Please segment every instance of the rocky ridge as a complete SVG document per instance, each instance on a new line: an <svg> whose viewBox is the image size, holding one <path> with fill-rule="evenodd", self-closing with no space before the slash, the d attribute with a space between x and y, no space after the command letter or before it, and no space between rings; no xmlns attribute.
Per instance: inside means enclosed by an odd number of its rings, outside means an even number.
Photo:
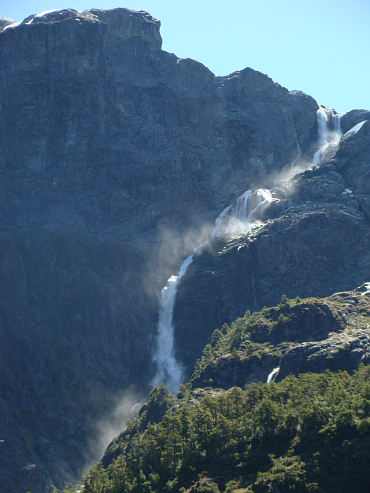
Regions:
<svg viewBox="0 0 370 493"><path fill-rule="evenodd" d="M270 376L277 382L288 376L309 372L321 373L326 370L335 371L341 370L351 372L357 369L360 364L370 364L370 291L360 288L356 291L337 293L325 298L312 298L288 300L285 296L277 307L265 308L251 316L250 312L233 322L230 327L225 325L221 331L216 330L212 336L211 344L204 349L202 360L198 362L191 380L193 387L211 387L227 389L237 386L243 388L253 382L266 381L275 368L277 370Z"/></svg>

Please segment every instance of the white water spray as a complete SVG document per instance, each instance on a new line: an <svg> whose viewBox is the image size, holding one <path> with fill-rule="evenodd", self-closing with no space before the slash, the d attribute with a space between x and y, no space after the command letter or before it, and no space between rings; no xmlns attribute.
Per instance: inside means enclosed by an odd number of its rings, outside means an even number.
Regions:
<svg viewBox="0 0 370 493"><path fill-rule="evenodd" d="M152 360L157 364L157 372L152 382L152 386L156 386L164 382L172 394L176 392L181 382L183 370L181 364L175 359L174 352L174 339L173 312L177 291L178 282L186 272L193 260L193 254L186 258L182 264L178 274L169 278L166 285L162 291L162 300L159 315L157 343L157 347Z"/></svg>
<svg viewBox="0 0 370 493"><path fill-rule="evenodd" d="M213 234L214 238L223 234L237 233L248 229L253 222L259 219L272 200L271 192L266 189L259 189L257 190L248 190L242 195L230 206L223 210L216 220Z"/></svg>
<svg viewBox="0 0 370 493"><path fill-rule="evenodd" d="M174 306L176 299L177 289L179 281L185 274L192 262L194 253L208 243L208 241L203 243L194 250L193 254L187 257L182 264L178 274L170 277L162 291L161 307L159 313L158 332L155 350L153 360L157 366L157 372L152 382L153 387L163 382L167 386L171 393L176 393L182 380L183 368L181 364L176 360L174 352L174 337L173 314ZM272 200L271 194L269 190L260 189L256 190L248 190L231 205L222 211L216 221L212 237L219 236L223 234L240 232L249 228L254 221L260 218L262 213Z"/></svg>
<svg viewBox="0 0 370 493"><path fill-rule="evenodd" d="M338 113L334 113L333 110L321 106L317 111L317 116L318 132L319 136L317 144L319 146L313 157L312 166L316 166L319 162L321 157L328 147L338 143L342 135L340 124L340 121L342 114ZM330 131L328 123L329 117L330 115L334 121L334 130Z"/></svg>
<svg viewBox="0 0 370 493"><path fill-rule="evenodd" d="M170 277L162 291L161 307L159 312L158 333L153 360L157 366L157 372L152 382L153 386L164 382L172 393L176 392L182 380L183 370L182 366L176 359L174 353L174 336L173 313L178 284L193 261L193 255L197 250L204 246L206 242L194 249L193 254L187 257L182 264L178 274ZM272 197L270 191L266 189L248 190L243 194L232 204L223 210L216 220L212 238L225 234L237 233L248 229L261 218L264 211L272 201ZM318 134L319 132L318 148L313 158L312 165L318 164L322 155L329 145L338 142L341 136L340 123L341 115L321 106L317 112ZM302 153L298 140L297 142L297 156L290 166L293 167L296 161L301 157ZM267 382L270 383L280 369L276 368L269 374ZM334 122L334 131L329 131L328 119L330 115Z"/></svg>
<svg viewBox="0 0 370 493"><path fill-rule="evenodd" d="M276 376L280 369L280 367L276 367L278 368L274 368L268 376L267 380L267 384L270 384L273 380L275 376Z"/></svg>

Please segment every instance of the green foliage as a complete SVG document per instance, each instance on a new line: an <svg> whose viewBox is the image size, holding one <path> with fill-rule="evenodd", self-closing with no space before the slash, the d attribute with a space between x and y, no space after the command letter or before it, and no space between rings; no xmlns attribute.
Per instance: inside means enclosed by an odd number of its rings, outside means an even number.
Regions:
<svg viewBox="0 0 370 493"><path fill-rule="evenodd" d="M295 316L294 310L290 310L302 301L298 298L290 300L283 294L280 305L269 308L265 307L260 311L252 314L248 310L243 317L238 318L230 325L224 324L221 330L216 329L211 336L211 342L204 347L202 356L196 363L193 372L193 378L199 377L207 365L212 365L222 355L230 353L233 358L238 358L242 355L238 351L242 346L242 353L246 356L253 355L256 357L260 357L264 350L263 344L267 345L270 338ZM271 354L272 346L268 346L269 351ZM264 341L263 343L257 342L255 340Z"/></svg>
<svg viewBox="0 0 370 493"><path fill-rule="evenodd" d="M330 493L367 492L370 473L370 419L369 415L370 367L361 366L351 377L346 372L302 375L298 378L289 377L277 384L251 384L245 392L238 388L224 391L191 390L189 385L182 385L177 399L169 395L164 387L152 391L150 402L132 424L129 433L122 436L114 458L105 468L100 463L85 477L84 493L132 493L168 491L182 491L218 493L235 491L255 493L277 491L284 493L294 491L303 493L324 491ZM148 414L158 416L158 409L167 409L157 423L148 419Z"/></svg>
<svg viewBox="0 0 370 493"><path fill-rule="evenodd" d="M186 383L188 384L180 384L179 389L177 396L180 399L186 399L190 397L191 393L191 388L192 386L190 382Z"/></svg>
<svg viewBox="0 0 370 493"><path fill-rule="evenodd" d="M286 295L284 294L283 293L281 300L280 305L284 305L288 304L288 299Z"/></svg>

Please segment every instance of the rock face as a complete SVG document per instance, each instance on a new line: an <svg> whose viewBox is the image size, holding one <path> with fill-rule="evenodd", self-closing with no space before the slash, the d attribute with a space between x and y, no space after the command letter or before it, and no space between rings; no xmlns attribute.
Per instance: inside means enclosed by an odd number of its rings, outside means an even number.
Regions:
<svg viewBox="0 0 370 493"><path fill-rule="evenodd" d="M202 65L192 60L181 59L160 50L159 23L148 14L121 9L102 11L94 9L80 14L73 10L61 11L33 18L18 26L5 28L0 39L1 70L4 75L0 84L2 131L1 165L24 187L22 200L10 193L4 199L8 205L7 223L18 223L23 218L24 226L57 231L104 233L134 241L145 233L152 237L158 226L182 230L210 219L232 198L251 186L259 186L270 172L280 169L295 158L297 141L307 150L316 137L315 101L301 93L290 93L264 75L249 69L224 77L216 77ZM35 189L41 182L44 189L36 194Z"/></svg>
<svg viewBox="0 0 370 493"><path fill-rule="evenodd" d="M77 11L70 9L30 16L19 24L5 18L0 21L0 277L1 386L0 409L1 492L47 492L77 477L87 458L83 455L96 421L106 414L115 400L132 384L146 392L154 370L151 358L156 330L160 290L168 276L178 268L182 256L192 250L187 239L211 224L224 207L248 188L272 186L278 172L290 167L300 147L303 159L311 159L317 142L316 101L299 91L289 92L266 76L249 68L218 78L198 62L161 51L160 23L147 13L125 9ZM213 252L200 256L184 281L176 309L178 354L189 367L213 328L245 311L276 300L283 292L304 295L318 289L318 295L346 288L367 279L369 255L368 240L369 196L363 173L367 173L368 124L356 134L345 138L334 160L297 178L297 190L278 188L269 223L258 232L212 243ZM365 112L352 112L345 122L348 127L367 118ZM188 348L183 331L194 331L194 348Z"/></svg>
<svg viewBox="0 0 370 493"><path fill-rule="evenodd" d="M369 206L370 192L368 175L370 171L369 151L370 139L370 123L366 122L357 133L343 136L334 158L295 177L283 187L273 190L275 200L266 214L271 218L263 225L245 233L215 240L193 262L179 286L175 315L177 345L183 359L191 369L202 347L209 342L212 331L240 316L247 310L253 311L276 304L284 293L291 298L298 296L327 296L333 292L352 289L370 279L370 225ZM359 112L358 119L351 122L355 124L364 116Z"/></svg>

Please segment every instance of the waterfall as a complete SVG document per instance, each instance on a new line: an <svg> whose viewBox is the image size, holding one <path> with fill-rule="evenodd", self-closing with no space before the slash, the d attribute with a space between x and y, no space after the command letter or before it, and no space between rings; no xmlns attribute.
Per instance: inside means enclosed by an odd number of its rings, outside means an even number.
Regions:
<svg viewBox="0 0 370 493"><path fill-rule="evenodd" d="M276 367L278 368L274 368L268 376L267 380L267 384L270 384L273 380L275 376L276 376L280 369L280 367Z"/></svg>
<svg viewBox="0 0 370 493"><path fill-rule="evenodd" d="M340 140L341 135L342 137L341 126L341 117L342 115L338 113L337 112L334 116L334 131L338 138L338 136L340 137L336 140Z"/></svg>
<svg viewBox="0 0 370 493"><path fill-rule="evenodd" d="M213 236L217 237L223 234L237 233L247 229L250 224L259 219L266 208L271 203L272 199L271 192L266 189L260 189L256 190L248 190L242 195L230 206L223 210L216 220Z"/></svg>
<svg viewBox="0 0 370 493"><path fill-rule="evenodd" d="M321 105L317 111L317 115L318 135L319 135L317 144L318 148L313 157L312 166L316 166L319 162L321 157L326 150L329 146L338 143L342 135L340 124L340 121L342 114L338 113L334 113L334 111L323 107ZM334 130L329 130L329 115L334 123Z"/></svg>
<svg viewBox="0 0 370 493"><path fill-rule="evenodd" d="M193 254L205 244L204 243L195 249L193 253L184 260L177 275L170 277L162 291L161 305L159 313L158 334L153 359L157 366L157 372L152 382L153 386L164 382L172 393L176 392L182 380L183 370L182 365L176 359L174 353L174 336L173 313L179 281L185 274L193 260ZM259 189L245 191L234 203L224 209L216 219L212 237L244 231L249 228L262 217L264 211L272 201L271 191L265 189ZM318 148L313 157L312 165L317 165L322 155L329 145L339 142L341 136L340 123L341 115L321 106L317 111L318 137ZM302 153L298 140L297 142L297 156L290 167L294 167L295 162L301 157ZM279 366L269 374L267 383L271 382L279 370ZM333 124L334 130L329 130L329 115ZM252 285L254 291L254 281L252 277Z"/></svg>
<svg viewBox="0 0 370 493"><path fill-rule="evenodd" d="M176 361L174 354L174 338L173 315L173 310L177 292L178 283L181 278L186 272L193 260L193 254L185 259L181 266L178 275L170 277L162 291L162 297L159 315L157 345L153 360L157 365L157 372L152 382L153 387L164 382L172 393L176 393L181 382L183 370L181 364Z"/></svg>
<svg viewBox="0 0 370 493"><path fill-rule="evenodd" d="M194 249L193 253L184 260L177 275L170 277L162 291L161 304L159 313L158 332L155 351L153 357L153 361L157 366L157 371L152 383L153 387L164 382L172 394L176 392L182 380L183 370L182 365L176 359L174 353L174 336L173 313L179 281L185 274L192 262L194 253L208 243L208 240ZM240 232L248 228L251 223L259 218L272 199L270 191L263 189L256 190L248 190L242 195L231 205L222 211L216 220L212 238L223 234Z"/></svg>
<svg viewBox="0 0 370 493"><path fill-rule="evenodd" d="M302 155L302 150L298 140L297 141L296 145L297 149L297 156L291 164L291 168L293 168L293 167L298 160Z"/></svg>

